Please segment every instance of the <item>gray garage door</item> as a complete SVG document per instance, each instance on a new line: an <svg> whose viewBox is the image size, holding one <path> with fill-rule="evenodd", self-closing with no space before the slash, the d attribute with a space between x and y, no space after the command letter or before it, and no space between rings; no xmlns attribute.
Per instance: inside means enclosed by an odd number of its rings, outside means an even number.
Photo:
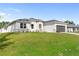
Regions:
<svg viewBox="0 0 79 59"><path fill-rule="evenodd" d="M57 25L56 28L56 32L65 32L65 26L63 26Z"/></svg>

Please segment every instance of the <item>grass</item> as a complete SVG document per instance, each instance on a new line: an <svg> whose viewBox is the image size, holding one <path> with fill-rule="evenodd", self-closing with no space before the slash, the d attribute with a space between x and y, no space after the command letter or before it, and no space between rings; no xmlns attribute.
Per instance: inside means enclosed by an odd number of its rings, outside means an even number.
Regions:
<svg viewBox="0 0 79 59"><path fill-rule="evenodd" d="M1 34L0 42L3 44L0 44L0 47L3 47L1 48L0 49L0 56L79 56L79 36L78 35L74 35L61 33L5 33Z"/></svg>

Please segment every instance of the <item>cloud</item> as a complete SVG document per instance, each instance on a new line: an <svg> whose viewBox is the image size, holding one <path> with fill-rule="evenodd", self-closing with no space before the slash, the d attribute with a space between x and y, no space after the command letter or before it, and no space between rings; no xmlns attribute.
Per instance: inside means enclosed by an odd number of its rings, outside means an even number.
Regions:
<svg viewBox="0 0 79 59"><path fill-rule="evenodd" d="M14 11L19 12L21 11L18 9L13 9Z"/></svg>
<svg viewBox="0 0 79 59"><path fill-rule="evenodd" d="M4 12L0 13L1 16L5 16L6 14L7 13L2 13Z"/></svg>
<svg viewBox="0 0 79 59"><path fill-rule="evenodd" d="M0 12L0 16L10 16L11 14L3 12Z"/></svg>
<svg viewBox="0 0 79 59"><path fill-rule="evenodd" d="M12 15L8 13L7 15L9 16Z"/></svg>
<svg viewBox="0 0 79 59"><path fill-rule="evenodd" d="M20 9L12 8L8 8L7 10L16 12L20 12L21 10Z"/></svg>
<svg viewBox="0 0 79 59"><path fill-rule="evenodd" d="M22 10L15 8L9 8L5 9L0 9L0 16L8 16L12 15L12 11L14 13L18 13Z"/></svg>

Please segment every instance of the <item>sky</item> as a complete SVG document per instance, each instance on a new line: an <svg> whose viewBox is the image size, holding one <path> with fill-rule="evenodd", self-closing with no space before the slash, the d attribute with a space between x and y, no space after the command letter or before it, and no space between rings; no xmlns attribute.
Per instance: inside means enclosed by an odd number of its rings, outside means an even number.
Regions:
<svg viewBox="0 0 79 59"><path fill-rule="evenodd" d="M11 21L22 18L33 18L45 20L59 20L63 21L68 20L73 21L77 24L79 24L79 4L77 3L69 3L71 4L65 3L0 3L0 16L4 17L2 18L2 22L3 20L6 21Z"/></svg>

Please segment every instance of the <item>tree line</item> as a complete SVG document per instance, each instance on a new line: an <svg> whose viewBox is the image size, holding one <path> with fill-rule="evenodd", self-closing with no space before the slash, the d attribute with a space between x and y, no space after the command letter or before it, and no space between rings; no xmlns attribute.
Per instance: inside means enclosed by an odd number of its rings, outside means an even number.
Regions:
<svg viewBox="0 0 79 59"><path fill-rule="evenodd" d="M0 23L0 28L2 28L8 24L11 23L9 22L5 21L7 22L3 21L1 22Z"/></svg>

